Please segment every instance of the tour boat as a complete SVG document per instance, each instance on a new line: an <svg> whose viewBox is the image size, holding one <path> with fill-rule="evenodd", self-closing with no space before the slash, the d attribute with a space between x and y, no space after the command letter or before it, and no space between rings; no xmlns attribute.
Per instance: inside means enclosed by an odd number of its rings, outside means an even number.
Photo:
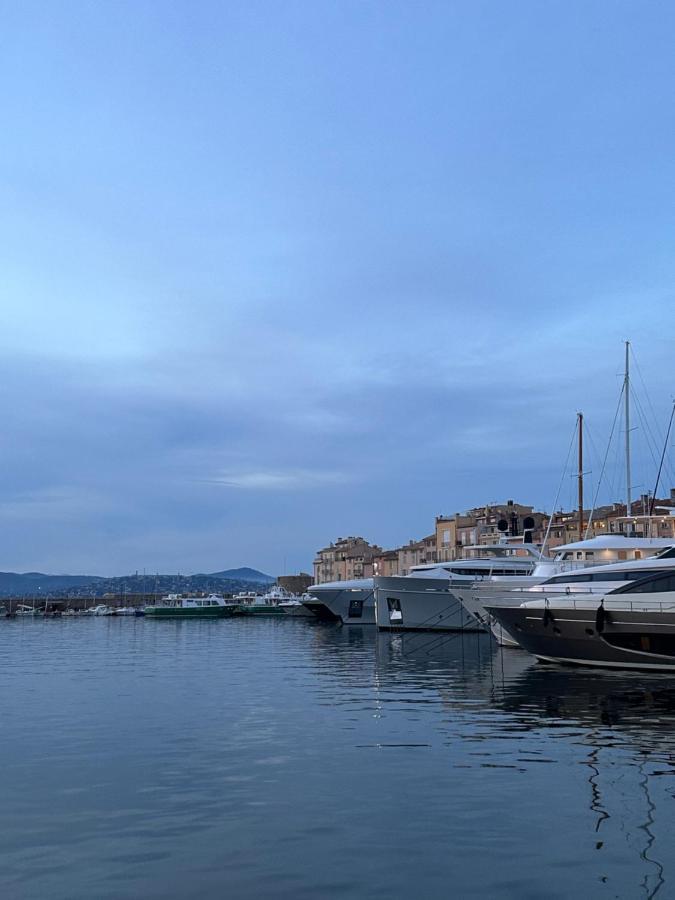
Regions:
<svg viewBox="0 0 675 900"><path fill-rule="evenodd" d="M254 592L242 592L232 597L232 603L236 605L236 614L251 616L277 616L284 615L284 609L281 604L289 600L291 596L282 587L274 586L265 595L259 595Z"/></svg>
<svg viewBox="0 0 675 900"><path fill-rule="evenodd" d="M161 600L159 604L145 607L145 616L152 618L211 618L232 615L235 610L234 604L226 602L221 596L212 594L204 598L184 598L176 594L170 594Z"/></svg>

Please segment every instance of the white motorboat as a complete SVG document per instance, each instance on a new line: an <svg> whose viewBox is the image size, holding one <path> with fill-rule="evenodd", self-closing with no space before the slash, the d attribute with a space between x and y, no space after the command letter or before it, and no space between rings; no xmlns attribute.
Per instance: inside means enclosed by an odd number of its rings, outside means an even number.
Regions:
<svg viewBox="0 0 675 900"><path fill-rule="evenodd" d="M33 606L29 606L26 604L19 604L16 609L16 615L24 617L38 617L43 615L43 609Z"/></svg>
<svg viewBox="0 0 675 900"><path fill-rule="evenodd" d="M289 598L280 602L279 606L286 615L307 618L314 618L314 613L305 606L305 601L311 599L310 595L305 593L300 596L290 594Z"/></svg>
<svg viewBox="0 0 675 900"><path fill-rule="evenodd" d="M664 556L673 546L673 540L667 539L603 535L583 541L576 542L558 547L553 558L543 558L538 561L531 575L514 579L496 575L478 580L465 587L455 585L454 592L467 612L482 624L491 628L496 640L506 646L518 645L497 624L491 621L486 610L486 605L513 605L513 591L533 588L540 584L573 583L582 583L588 580L585 573L600 567L606 569L607 565L616 564L619 571L635 568L633 563ZM588 579L594 578L590 573Z"/></svg>
<svg viewBox="0 0 675 900"><path fill-rule="evenodd" d="M313 614L320 619L358 625L376 625L373 578L366 578L317 584L308 588L307 597L301 602Z"/></svg>
<svg viewBox="0 0 675 900"><path fill-rule="evenodd" d="M375 576L374 581L376 620L379 629L447 631L466 630L470 631L485 630L483 625L465 610L454 592L455 588L473 584L476 580L498 576L515 579L530 576L541 557L539 550L532 544L503 542L495 545L465 547L467 558L445 563L414 566L407 576Z"/></svg>
<svg viewBox="0 0 675 900"><path fill-rule="evenodd" d="M659 572L645 560L639 569L650 568L651 574L607 590L607 581L597 583L591 588L551 596L547 593L542 597L514 606L490 606L487 611L512 635L517 638L519 645L543 661L599 667L675 671L675 559L669 569Z"/></svg>
<svg viewBox="0 0 675 900"><path fill-rule="evenodd" d="M100 604L93 607L90 611L91 614L95 616L111 616L115 615L115 610L112 608L104 604Z"/></svg>

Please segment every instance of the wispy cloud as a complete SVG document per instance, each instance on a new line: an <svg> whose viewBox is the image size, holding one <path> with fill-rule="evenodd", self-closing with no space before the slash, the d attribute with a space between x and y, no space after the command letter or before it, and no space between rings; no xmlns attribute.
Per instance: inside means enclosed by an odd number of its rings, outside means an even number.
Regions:
<svg viewBox="0 0 675 900"><path fill-rule="evenodd" d="M348 483L354 479L341 472L335 471L313 470L302 469L289 471L266 471L226 472L206 480L210 483L227 487L257 491L282 491L313 488L319 486Z"/></svg>

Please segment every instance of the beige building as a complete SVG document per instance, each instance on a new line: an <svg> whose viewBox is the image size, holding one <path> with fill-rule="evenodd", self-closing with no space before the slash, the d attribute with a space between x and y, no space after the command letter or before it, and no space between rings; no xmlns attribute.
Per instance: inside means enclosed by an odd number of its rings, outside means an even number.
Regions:
<svg viewBox="0 0 675 900"><path fill-rule="evenodd" d="M392 550L388 551L384 551L373 558L373 567L374 575L385 576L395 576L399 574L399 555L398 550Z"/></svg>
<svg viewBox="0 0 675 900"><path fill-rule="evenodd" d="M398 549L386 551L360 537L341 538L319 551L314 562L314 581L320 583L383 575L406 575L415 565L450 561L462 557L466 546L483 545L498 542L502 534L513 540L528 532L534 544L542 545L551 519L547 545L548 550L579 539L579 511L556 511L551 516L510 500L503 504L491 504L448 516L436 516L434 533L418 541L413 540ZM617 503L596 508L593 512L588 536L611 534L640 535L675 539L675 489L671 489L670 497L653 501L653 514L649 516L652 500L645 494L631 504L631 516L626 516L626 505ZM583 510L583 532L585 537L591 510Z"/></svg>
<svg viewBox="0 0 675 900"><path fill-rule="evenodd" d="M372 545L362 537L352 537L338 538L337 541L318 551L313 564L314 570L314 584L370 577L373 575L373 559L382 553L382 548L376 545Z"/></svg>

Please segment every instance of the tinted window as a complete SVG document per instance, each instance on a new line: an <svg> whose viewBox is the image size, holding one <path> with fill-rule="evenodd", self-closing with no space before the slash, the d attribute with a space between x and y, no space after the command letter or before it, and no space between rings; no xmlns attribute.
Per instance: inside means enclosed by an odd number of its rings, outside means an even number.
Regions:
<svg viewBox="0 0 675 900"><path fill-rule="evenodd" d="M675 574L670 574L647 578L628 586L621 591L621 593L651 593L658 592L675 591Z"/></svg>
<svg viewBox="0 0 675 900"><path fill-rule="evenodd" d="M605 633L602 636L605 641L613 646L629 650L665 656L675 656L675 635L669 634L656 634L626 633Z"/></svg>
<svg viewBox="0 0 675 900"><path fill-rule="evenodd" d="M348 616L351 618L358 618L362 617L363 605L364 600L351 600L349 605Z"/></svg>

